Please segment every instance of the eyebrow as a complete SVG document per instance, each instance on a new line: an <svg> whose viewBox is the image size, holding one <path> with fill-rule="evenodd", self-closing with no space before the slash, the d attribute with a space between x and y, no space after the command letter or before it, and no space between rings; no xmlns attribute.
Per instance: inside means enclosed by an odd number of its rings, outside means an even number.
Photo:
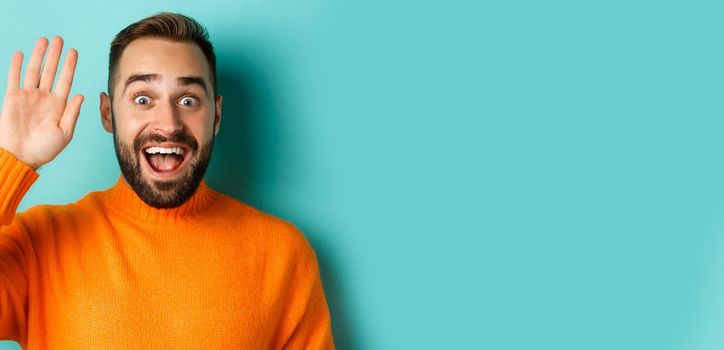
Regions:
<svg viewBox="0 0 724 350"><path fill-rule="evenodd" d="M203 77L197 76L184 76L176 78L177 84L181 86L196 85L202 88L207 96L208 97L207 85ZM152 74L133 74L126 80L123 92L124 95L128 87L131 83L139 81L146 82L158 81L162 79L159 74Z"/></svg>

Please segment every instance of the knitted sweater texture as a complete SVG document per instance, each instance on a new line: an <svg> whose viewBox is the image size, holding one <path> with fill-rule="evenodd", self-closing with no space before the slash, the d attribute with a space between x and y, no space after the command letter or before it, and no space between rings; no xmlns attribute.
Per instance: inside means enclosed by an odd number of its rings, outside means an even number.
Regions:
<svg viewBox="0 0 724 350"><path fill-rule="evenodd" d="M329 312L323 289L315 253L305 236L293 224L215 191L204 182L187 202L174 209L156 209L144 203L120 176L114 186L104 191L91 192L76 202L64 205L38 205L16 214L20 201L39 175L34 170L0 147L0 339L16 340L25 349L334 349Z"/></svg>

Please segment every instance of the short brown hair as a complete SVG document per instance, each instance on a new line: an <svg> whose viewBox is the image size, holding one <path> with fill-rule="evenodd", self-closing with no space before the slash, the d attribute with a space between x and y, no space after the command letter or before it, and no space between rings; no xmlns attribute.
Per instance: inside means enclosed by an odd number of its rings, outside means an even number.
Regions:
<svg viewBox="0 0 724 350"><path fill-rule="evenodd" d="M109 58L108 91L111 96L117 80L117 73L119 61L124 50L134 40L146 37L165 39L180 42L193 42L199 47L207 59L210 69L214 97L217 93L216 72L216 58L213 47L209 39L208 33L202 25L192 18L178 13L161 12L131 24L119 32L111 43Z"/></svg>

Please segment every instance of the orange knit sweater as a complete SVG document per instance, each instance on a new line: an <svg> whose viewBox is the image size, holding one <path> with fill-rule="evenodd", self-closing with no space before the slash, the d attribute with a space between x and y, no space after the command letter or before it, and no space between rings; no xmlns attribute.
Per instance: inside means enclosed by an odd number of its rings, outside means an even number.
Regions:
<svg viewBox="0 0 724 350"><path fill-rule="evenodd" d="M314 251L303 234L292 224L210 189L204 181L187 203L175 209L156 209L145 204L121 178L108 190L90 193L75 203L64 205L38 205L15 215L19 203L39 174L0 147L0 338L15 340L26 349L334 349L329 313Z"/></svg>

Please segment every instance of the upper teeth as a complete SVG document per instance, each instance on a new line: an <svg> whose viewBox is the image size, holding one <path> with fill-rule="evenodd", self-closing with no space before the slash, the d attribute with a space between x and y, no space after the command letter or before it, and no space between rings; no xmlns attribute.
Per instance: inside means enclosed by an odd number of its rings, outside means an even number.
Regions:
<svg viewBox="0 0 724 350"><path fill-rule="evenodd" d="M146 153L151 154L172 154L172 153L176 154L183 155L184 152L182 148L178 147L169 147L171 148L163 147L150 147L145 150Z"/></svg>

